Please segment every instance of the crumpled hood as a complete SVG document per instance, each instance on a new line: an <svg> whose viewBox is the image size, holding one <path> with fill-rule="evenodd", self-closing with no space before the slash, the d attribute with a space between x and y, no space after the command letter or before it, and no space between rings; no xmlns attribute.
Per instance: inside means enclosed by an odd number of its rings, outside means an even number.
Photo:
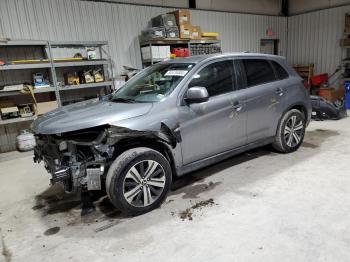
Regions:
<svg viewBox="0 0 350 262"><path fill-rule="evenodd" d="M32 125L32 130L37 134L54 134L67 132L99 126L147 114L152 107L152 103L120 103L105 101L90 100L62 107L52 111L35 120Z"/></svg>

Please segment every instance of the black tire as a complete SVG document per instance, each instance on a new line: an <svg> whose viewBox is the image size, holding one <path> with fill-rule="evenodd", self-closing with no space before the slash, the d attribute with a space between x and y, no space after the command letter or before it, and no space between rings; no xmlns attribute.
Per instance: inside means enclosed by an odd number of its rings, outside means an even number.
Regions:
<svg viewBox="0 0 350 262"><path fill-rule="evenodd" d="M106 179L106 189L108 197L114 206L125 214L130 215L140 215L159 207L166 198L172 182L172 173L170 165L167 159L159 152L149 148L143 147L131 149L124 152L114 160L108 171ZM163 179L165 179L164 184L163 191L159 194L154 202L146 206L135 206L131 203L129 203L124 195L126 177L130 169L145 161L153 161L158 164L157 169L161 169L164 173ZM141 196L145 197L143 187L149 187L142 184L142 189L138 189L137 197ZM141 186L140 182L137 186ZM151 191L149 191L150 197L151 195ZM142 202L142 199L137 200ZM135 182L128 182L136 184ZM152 197L149 198L153 200Z"/></svg>
<svg viewBox="0 0 350 262"><path fill-rule="evenodd" d="M303 141L305 133L306 123L305 117L303 113L296 109L292 109L284 114L281 119L279 124L277 130L274 143L272 144L273 148L279 152L284 153L290 153L295 151L299 148ZM301 129L294 131L293 127L293 133L296 132L295 134L300 138L298 143L296 138L291 134L292 138L292 142L290 142L287 127L288 129L291 122L294 117L296 117L295 127L296 125L299 129L300 123L302 125Z"/></svg>

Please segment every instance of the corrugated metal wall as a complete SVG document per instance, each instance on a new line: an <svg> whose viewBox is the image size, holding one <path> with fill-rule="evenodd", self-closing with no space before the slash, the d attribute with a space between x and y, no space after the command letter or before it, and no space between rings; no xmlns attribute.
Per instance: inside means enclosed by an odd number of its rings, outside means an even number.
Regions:
<svg viewBox="0 0 350 262"><path fill-rule="evenodd" d="M168 8L141 6L73 0L0 0L0 37L9 37L13 39L62 40L109 40L111 55L115 65L115 71L120 74L123 64L141 68L141 57L139 47L138 36L141 30L145 28L152 17L173 10ZM273 28L274 38L280 39L280 55L286 55L286 41L287 37L286 26L286 18L280 17L256 15L250 15L196 10L192 12L193 17L192 24L202 26L202 30L219 32L222 40L222 47L224 52L235 51L247 51L258 52L260 45L260 38L266 38L266 28ZM0 127L0 152L14 150L15 146L14 139L19 129L24 127L20 125L11 125L7 127Z"/></svg>
<svg viewBox="0 0 350 262"><path fill-rule="evenodd" d="M141 60L138 42L138 36L141 30L145 28L151 17L173 10L168 8L140 6L121 4L90 2L71 0L0 0L0 37L7 37L21 39L77 40L108 40L110 44L112 57L115 63L117 72L121 71L122 65L141 66ZM280 39L280 55L286 55L286 18L282 17L255 15L251 15L192 10L193 24L200 25L205 31L218 31L221 35L223 51L259 51L260 39L265 37L266 29L271 27L275 33L274 38Z"/></svg>
<svg viewBox="0 0 350 262"><path fill-rule="evenodd" d="M341 49L339 42L342 37L344 29L345 13L350 11L350 5L341 7L318 11L294 16L288 18L288 58L291 63L315 63L315 73L319 73L326 72L330 74L334 72L336 68L340 65L342 59L345 55L345 51Z"/></svg>

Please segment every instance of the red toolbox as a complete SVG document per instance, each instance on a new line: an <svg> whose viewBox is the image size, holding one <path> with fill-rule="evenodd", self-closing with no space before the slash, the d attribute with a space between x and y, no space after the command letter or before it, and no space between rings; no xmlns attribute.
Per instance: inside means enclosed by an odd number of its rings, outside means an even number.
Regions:
<svg viewBox="0 0 350 262"><path fill-rule="evenodd" d="M324 74L316 75L311 77L310 80L312 85L314 86L318 86L324 83L327 83L328 81L328 74L326 73Z"/></svg>
<svg viewBox="0 0 350 262"><path fill-rule="evenodd" d="M179 47L177 48L173 48L171 49L171 53L175 55L177 57L187 57L189 56L189 52L188 48L185 48Z"/></svg>

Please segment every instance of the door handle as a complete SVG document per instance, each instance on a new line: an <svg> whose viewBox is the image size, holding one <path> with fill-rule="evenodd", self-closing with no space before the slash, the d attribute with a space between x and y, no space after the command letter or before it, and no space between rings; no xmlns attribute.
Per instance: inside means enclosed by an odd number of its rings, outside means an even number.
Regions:
<svg viewBox="0 0 350 262"><path fill-rule="evenodd" d="M242 104L241 103L237 101L238 102L234 102L232 106L233 109L237 111L240 111L242 108Z"/></svg>
<svg viewBox="0 0 350 262"><path fill-rule="evenodd" d="M280 96L282 96L284 94L283 89L279 87L279 88L276 89L275 93Z"/></svg>

